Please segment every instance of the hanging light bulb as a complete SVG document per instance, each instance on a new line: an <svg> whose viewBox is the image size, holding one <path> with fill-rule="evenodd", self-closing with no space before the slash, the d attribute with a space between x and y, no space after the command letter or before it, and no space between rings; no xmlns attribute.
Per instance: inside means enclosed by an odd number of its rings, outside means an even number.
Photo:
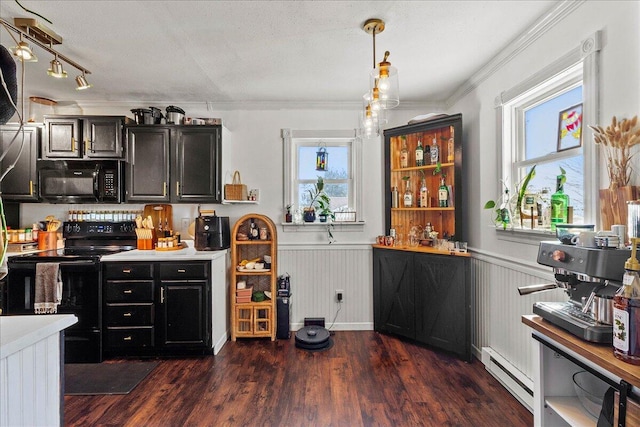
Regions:
<svg viewBox="0 0 640 427"><path fill-rule="evenodd" d="M47 71L47 75L57 78L66 78L68 74L64 70L61 62L57 60L57 54L54 59L50 62L50 67Z"/></svg>
<svg viewBox="0 0 640 427"><path fill-rule="evenodd" d="M379 135L379 128L377 115L373 112L370 105L367 105L363 113L361 113L361 128L365 137L373 137Z"/></svg>
<svg viewBox="0 0 640 427"><path fill-rule="evenodd" d="M82 75L77 75L76 80L77 85L76 90L84 90L89 88L93 86L92 85L88 83L86 79L84 71L83 71Z"/></svg>
<svg viewBox="0 0 640 427"><path fill-rule="evenodd" d="M386 109L394 108L399 105L399 94L398 73L396 68L392 66L388 59L390 52L386 51L383 61L381 61L371 73L371 84L379 89L379 93L381 108Z"/></svg>
<svg viewBox="0 0 640 427"><path fill-rule="evenodd" d="M38 60L36 56L31 49L27 43L21 40L16 47L12 49L13 55L23 62L37 62Z"/></svg>

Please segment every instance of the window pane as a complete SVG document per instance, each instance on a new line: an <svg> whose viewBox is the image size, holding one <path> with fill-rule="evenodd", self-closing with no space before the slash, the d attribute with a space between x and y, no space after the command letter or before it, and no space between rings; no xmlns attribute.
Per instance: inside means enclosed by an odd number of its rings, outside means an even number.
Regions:
<svg viewBox="0 0 640 427"><path fill-rule="evenodd" d="M582 223L584 216L583 160L582 155L565 159L536 165L535 177L530 182L529 187L530 191L537 192L546 187L550 189L550 195L556 191L556 177L561 174L560 166L566 171L566 181L564 185L564 191L569 197L569 205L574 207L574 223ZM524 177L530 168L521 173Z"/></svg>
<svg viewBox="0 0 640 427"><path fill-rule="evenodd" d="M326 150L328 154L327 167L327 171L316 171L316 155L320 148L316 146L300 146L298 152L299 165L298 172L298 179L303 180L316 180L318 175L322 176L325 180L334 179L347 179L349 176L349 148L345 146L327 146Z"/></svg>
<svg viewBox="0 0 640 427"><path fill-rule="evenodd" d="M525 111L525 160L540 157L557 151L559 116L560 112L582 102L582 85L573 89Z"/></svg>

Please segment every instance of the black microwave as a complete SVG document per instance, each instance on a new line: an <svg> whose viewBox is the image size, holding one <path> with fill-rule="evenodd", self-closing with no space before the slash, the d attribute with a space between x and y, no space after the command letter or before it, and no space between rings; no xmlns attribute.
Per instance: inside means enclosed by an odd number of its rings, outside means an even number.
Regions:
<svg viewBox="0 0 640 427"><path fill-rule="evenodd" d="M38 164L39 197L44 201L52 203L119 203L123 200L124 182L123 178L124 174L123 162L115 160L89 161L40 160Z"/></svg>

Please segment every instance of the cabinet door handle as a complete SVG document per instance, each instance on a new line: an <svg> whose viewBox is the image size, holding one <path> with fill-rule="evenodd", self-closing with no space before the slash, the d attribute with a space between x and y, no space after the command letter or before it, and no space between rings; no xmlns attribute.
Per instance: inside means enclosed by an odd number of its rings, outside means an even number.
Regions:
<svg viewBox="0 0 640 427"><path fill-rule="evenodd" d="M127 336L123 338L123 341L132 341L132 336Z"/></svg>
<svg viewBox="0 0 640 427"><path fill-rule="evenodd" d="M71 150L72 152L75 151L75 138L72 137L71 140Z"/></svg>
<svg viewBox="0 0 640 427"><path fill-rule="evenodd" d="M126 289L128 290L124 290L123 293L126 294L132 294L132 290L130 289Z"/></svg>
<svg viewBox="0 0 640 427"><path fill-rule="evenodd" d="M161 287L160 289L161 293L160 302L161 304L164 303L164 287Z"/></svg>
<svg viewBox="0 0 640 427"><path fill-rule="evenodd" d="M29 182L30 194L31 197L33 194L33 182L31 179Z"/></svg>
<svg viewBox="0 0 640 427"><path fill-rule="evenodd" d="M133 315L129 312L125 313L123 313L123 317L130 317Z"/></svg>
<svg viewBox="0 0 640 427"><path fill-rule="evenodd" d="M167 184L165 181L163 184L163 197L166 197L167 185Z"/></svg>
<svg viewBox="0 0 640 427"><path fill-rule="evenodd" d="M131 273L131 269L123 269L122 272L127 274Z"/></svg>
<svg viewBox="0 0 640 427"><path fill-rule="evenodd" d="M178 180L176 183L176 195L179 196L180 194L180 184Z"/></svg>
<svg viewBox="0 0 640 427"><path fill-rule="evenodd" d="M177 272L180 273L184 273L187 271L184 269L178 269Z"/></svg>

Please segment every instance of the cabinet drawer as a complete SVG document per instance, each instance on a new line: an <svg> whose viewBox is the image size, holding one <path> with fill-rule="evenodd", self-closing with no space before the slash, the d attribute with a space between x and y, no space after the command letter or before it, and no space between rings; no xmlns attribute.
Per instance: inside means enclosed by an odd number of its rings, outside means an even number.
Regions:
<svg viewBox="0 0 640 427"><path fill-rule="evenodd" d="M107 304L105 316L106 322L108 326L149 326L153 325L153 303L142 303L140 304Z"/></svg>
<svg viewBox="0 0 640 427"><path fill-rule="evenodd" d="M107 281L105 285L105 298L106 302L148 302L153 301L153 281Z"/></svg>
<svg viewBox="0 0 640 427"><path fill-rule="evenodd" d="M149 264L141 263L143 264L112 263L106 263L104 269L104 275L106 279L148 279L153 278L153 264Z"/></svg>
<svg viewBox="0 0 640 427"><path fill-rule="evenodd" d="M150 347L154 345L154 328L151 326L145 326L141 327L111 327L107 328L107 337L106 342L108 347Z"/></svg>
<svg viewBox="0 0 640 427"><path fill-rule="evenodd" d="M191 278L196 279L208 278L209 263L205 262L199 263L160 263L160 275L162 279L187 279Z"/></svg>

